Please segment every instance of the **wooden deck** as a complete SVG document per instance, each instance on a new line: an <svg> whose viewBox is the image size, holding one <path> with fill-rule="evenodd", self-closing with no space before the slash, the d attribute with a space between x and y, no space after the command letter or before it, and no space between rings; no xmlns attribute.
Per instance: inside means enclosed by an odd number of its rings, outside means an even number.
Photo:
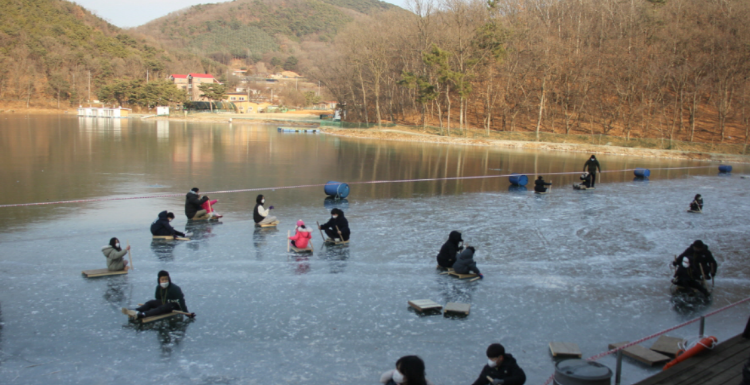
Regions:
<svg viewBox="0 0 750 385"><path fill-rule="evenodd" d="M725 384L732 385L738 385L741 381L743 367L750 356L750 340L742 338L740 334L721 343L713 350L704 352L697 356L693 357L634 385L721 385Z"/></svg>

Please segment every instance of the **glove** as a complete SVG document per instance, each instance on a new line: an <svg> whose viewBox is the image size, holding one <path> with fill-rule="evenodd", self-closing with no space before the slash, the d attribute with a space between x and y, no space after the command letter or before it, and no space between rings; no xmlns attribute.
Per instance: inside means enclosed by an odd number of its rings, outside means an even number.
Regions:
<svg viewBox="0 0 750 385"><path fill-rule="evenodd" d="M484 278L483 274L479 274L479 278L482 279Z"/></svg>
<svg viewBox="0 0 750 385"><path fill-rule="evenodd" d="M502 379L493 379L490 381L492 385L502 385L504 384L504 380Z"/></svg>
<svg viewBox="0 0 750 385"><path fill-rule="evenodd" d="M273 210L274 208L274 206L270 206L269 209L269 210Z"/></svg>

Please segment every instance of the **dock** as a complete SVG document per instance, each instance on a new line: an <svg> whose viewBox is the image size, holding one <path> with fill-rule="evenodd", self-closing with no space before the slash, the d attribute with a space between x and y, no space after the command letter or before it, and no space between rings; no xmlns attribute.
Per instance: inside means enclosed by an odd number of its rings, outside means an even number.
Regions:
<svg viewBox="0 0 750 385"><path fill-rule="evenodd" d="M743 367L750 356L750 340L738 335L718 344L715 349L706 351L694 357L688 359L666 370L635 384L636 385L720 385L726 384L736 385L741 382Z"/></svg>

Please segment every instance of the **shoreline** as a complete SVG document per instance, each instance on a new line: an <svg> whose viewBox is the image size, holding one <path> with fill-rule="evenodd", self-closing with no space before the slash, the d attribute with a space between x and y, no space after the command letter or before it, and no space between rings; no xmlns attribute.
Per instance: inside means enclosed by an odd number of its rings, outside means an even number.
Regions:
<svg viewBox="0 0 750 385"><path fill-rule="evenodd" d="M479 139L473 138L449 137L396 129L342 129L326 127L321 127L321 132L330 135L342 137L396 141L418 143L447 144L473 146L481 146L525 150L541 150L616 155L638 157L690 160L709 162L718 162L750 164L750 156L729 154L658 149L654 149L605 145L527 141L515 140L504 140L483 138Z"/></svg>

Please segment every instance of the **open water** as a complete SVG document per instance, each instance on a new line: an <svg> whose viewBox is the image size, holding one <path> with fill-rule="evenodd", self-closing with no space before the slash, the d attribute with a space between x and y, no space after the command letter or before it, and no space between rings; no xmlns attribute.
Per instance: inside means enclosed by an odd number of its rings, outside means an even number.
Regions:
<svg viewBox="0 0 750 385"><path fill-rule="evenodd" d="M634 181L632 172L605 173L595 191L574 191L570 186L579 175L549 175L558 172L580 171L589 154L516 151L477 147L357 140L317 134L278 133L275 126L150 122L0 115L0 204L185 193L194 185L206 191L260 188L282 223L275 230L254 229L251 213L257 192L210 194L223 218L220 224L189 225L194 240L182 243L152 242L148 227L162 209L176 212L175 228L186 229L183 196L25 207L0 208L4 220L0 224L0 384L146 383L178 384L372 384L402 356L415 353L425 359L428 378L435 384L472 383L486 362L485 349L492 342L501 342L527 373L527 385L542 384L555 370L547 347L550 341L576 342L586 357L605 351L608 343L635 340L747 297L749 280L750 180L741 178L748 168L737 164L731 176L717 176L717 164L599 155L604 171L643 167L653 170L649 181ZM274 190L270 187L318 184L331 180L350 182L507 174L513 172L547 175L554 185L551 193L543 196L509 189L508 178L352 185L349 199L335 204L344 209L353 233L349 247L325 248L314 232L315 255L307 258L286 253L285 236L299 218L309 224L327 220L331 202L325 203L322 187ZM670 296L668 262L697 238L709 244L720 265L712 300L705 302ZM168 270L197 319L164 321L140 328L128 322L119 310L151 299L160 269ZM467 243L478 247L476 259L486 279L471 284L435 272L435 256L451 230L461 230ZM86 279L79 272L106 266L100 249L114 236L131 245L135 270L126 276ZM707 319L706 332L723 340L742 332L749 312L746 304ZM418 315L406 303L414 299L471 303L471 315L462 319ZM658 371L626 359L623 381L630 384ZM706 204L703 215L685 213L694 194L703 194ZM690 339L698 334L697 323L669 334ZM614 370L613 357L599 360ZM657 170L695 165L705 168Z"/></svg>

